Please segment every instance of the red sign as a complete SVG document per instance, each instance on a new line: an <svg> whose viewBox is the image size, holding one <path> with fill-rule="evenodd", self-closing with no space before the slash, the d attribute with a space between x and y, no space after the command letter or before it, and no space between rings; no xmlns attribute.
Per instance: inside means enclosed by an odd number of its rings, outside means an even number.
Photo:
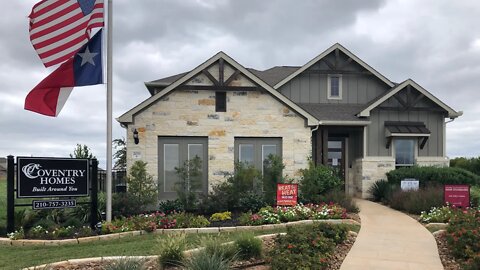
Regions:
<svg viewBox="0 0 480 270"><path fill-rule="evenodd" d="M297 204L298 192L298 184L277 184L277 205L286 206L293 206Z"/></svg>
<svg viewBox="0 0 480 270"><path fill-rule="evenodd" d="M470 186L468 185L445 185L444 188L444 202L456 207L469 207L470 205Z"/></svg>

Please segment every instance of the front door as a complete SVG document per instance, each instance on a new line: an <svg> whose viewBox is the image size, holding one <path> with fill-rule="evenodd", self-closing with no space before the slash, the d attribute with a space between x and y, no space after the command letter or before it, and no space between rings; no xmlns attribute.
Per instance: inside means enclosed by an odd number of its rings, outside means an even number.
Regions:
<svg viewBox="0 0 480 270"><path fill-rule="evenodd" d="M328 159L328 166L334 169L334 170L342 180L345 180L346 172L346 157L345 153L346 145L346 138L338 137L328 137L328 153L327 157Z"/></svg>

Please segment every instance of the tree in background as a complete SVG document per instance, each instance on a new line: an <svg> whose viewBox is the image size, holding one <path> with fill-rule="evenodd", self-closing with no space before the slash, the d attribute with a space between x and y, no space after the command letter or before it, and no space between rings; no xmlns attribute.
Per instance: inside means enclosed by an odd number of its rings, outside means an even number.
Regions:
<svg viewBox="0 0 480 270"><path fill-rule="evenodd" d="M451 159L450 162L450 166L452 167L456 167L464 169L469 171L475 174L480 175L480 157L476 158L475 158L456 157L458 158Z"/></svg>
<svg viewBox="0 0 480 270"><path fill-rule="evenodd" d="M115 160L114 169L121 170L125 170L127 166L127 160L126 162L127 154L127 150L126 145L125 138L120 138L122 139L117 139L113 140L114 147L116 151L113 156Z"/></svg>
<svg viewBox="0 0 480 270"><path fill-rule="evenodd" d="M86 145L82 145L77 143L76 147L73 152L73 154L70 154L70 157L73 158L85 158L92 159L97 158L91 153L91 149Z"/></svg>

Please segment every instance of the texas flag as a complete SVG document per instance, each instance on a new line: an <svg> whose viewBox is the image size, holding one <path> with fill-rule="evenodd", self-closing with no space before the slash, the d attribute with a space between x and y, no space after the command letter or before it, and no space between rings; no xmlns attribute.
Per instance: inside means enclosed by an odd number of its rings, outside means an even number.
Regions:
<svg viewBox="0 0 480 270"><path fill-rule="evenodd" d="M36 86L26 97L24 108L37 113L55 117L59 114L71 92L75 86L83 86L101 84L103 83L102 61L102 29L91 38L89 42L82 47L74 56L62 64L53 72Z"/></svg>

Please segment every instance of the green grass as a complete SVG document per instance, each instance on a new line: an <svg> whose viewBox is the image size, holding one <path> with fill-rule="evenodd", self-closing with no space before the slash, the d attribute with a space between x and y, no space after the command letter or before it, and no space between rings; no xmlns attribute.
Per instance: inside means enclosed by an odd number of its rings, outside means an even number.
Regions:
<svg viewBox="0 0 480 270"><path fill-rule="evenodd" d="M7 202L6 183L6 182L5 178L0 178L0 232L2 231L1 229L2 227L6 227L6 220Z"/></svg>
<svg viewBox="0 0 480 270"><path fill-rule="evenodd" d="M88 243L59 246L27 246L23 247L9 246L0 246L0 269L17 269L56 262L70 259L107 256L128 256L155 255L155 250L157 243L156 237L165 237L165 235L147 234L145 235L128 237L106 241L99 241ZM204 234L188 234L186 237L188 246L192 248L196 246L199 239ZM216 236L225 242L234 240L241 232L233 232L231 233L221 233ZM257 235L264 234L286 232L285 228L275 230L261 231L253 232Z"/></svg>

